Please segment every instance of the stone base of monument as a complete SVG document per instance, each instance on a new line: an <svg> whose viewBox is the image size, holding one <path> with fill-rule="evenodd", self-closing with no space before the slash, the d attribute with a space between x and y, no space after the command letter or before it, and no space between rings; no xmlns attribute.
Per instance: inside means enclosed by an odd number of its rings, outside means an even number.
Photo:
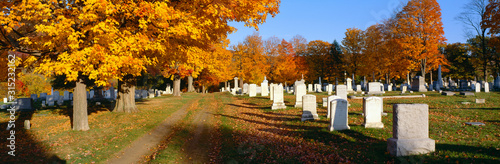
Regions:
<svg viewBox="0 0 500 164"><path fill-rule="evenodd" d="M296 108L302 108L303 107L302 102L296 101L295 105L293 106Z"/></svg>
<svg viewBox="0 0 500 164"><path fill-rule="evenodd" d="M315 114L306 113L302 114L301 122L302 121L311 120L318 120L319 118L318 114Z"/></svg>
<svg viewBox="0 0 500 164"><path fill-rule="evenodd" d="M364 126L366 128L384 128L384 124L381 122L367 122L369 123L365 123Z"/></svg>
<svg viewBox="0 0 500 164"><path fill-rule="evenodd" d="M281 109L286 109L286 105L283 103L273 103L272 108L272 110Z"/></svg>
<svg viewBox="0 0 500 164"><path fill-rule="evenodd" d="M333 126L329 126L329 130L332 131L348 130L351 128L347 125L335 125Z"/></svg>
<svg viewBox="0 0 500 164"><path fill-rule="evenodd" d="M424 154L430 153L435 151L435 140L429 139L431 138L419 139L400 139L390 138L387 140L388 144L388 150L391 155L396 156L406 156Z"/></svg>

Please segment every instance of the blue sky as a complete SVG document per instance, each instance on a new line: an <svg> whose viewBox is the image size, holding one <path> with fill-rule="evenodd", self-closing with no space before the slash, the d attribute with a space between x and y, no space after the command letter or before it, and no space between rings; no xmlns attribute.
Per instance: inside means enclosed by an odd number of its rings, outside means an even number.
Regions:
<svg viewBox="0 0 500 164"><path fill-rule="evenodd" d="M288 40L297 34L306 38L308 42L314 40L323 40L331 43L335 39L340 43L344 37L345 29L355 27L364 30L371 25L378 23L394 14L394 9L400 7L403 0L307 0L281 0L280 13L273 18L269 16L264 24L259 26L259 34L265 39L274 36ZM462 24L454 18L461 12L464 5L471 0L436 0L440 5L444 30L447 43L466 42ZM237 28L238 31L228 36L232 45L242 42L246 36L250 35L255 31L253 28L245 27L243 23L231 22L230 25Z"/></svg>

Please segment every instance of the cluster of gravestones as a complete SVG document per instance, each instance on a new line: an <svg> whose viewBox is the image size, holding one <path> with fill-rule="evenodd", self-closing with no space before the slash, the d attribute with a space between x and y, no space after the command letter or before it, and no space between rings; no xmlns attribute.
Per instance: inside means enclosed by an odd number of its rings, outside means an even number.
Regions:
<svg viewBox="0 0 500 164"><path fill-rule="evenodd" d="M395 104L393 107L393 137L388 139L388 149L391 154L397 156L404 156L429 153L435 151L435 141L428 137L428 104ZM269 97L273 102L271 108L273 110L286 108L283 99L284 90L292 90L296 97L295 108L302 108L303 113L301 121L314 120L318 120L316 97L315 95L307 94L307 92L322 92L322 87L318 84L315 85L309 84L307 88L303 80L295 82L293 88L284 88L282 84L269 84L266 79L261 83L260 87L255 84L244 84L242 88L238 88L237 78L235 78L235 87L232 91L232 94L247 94L251 97L255 96L260 92L262 96L268 96L268 90L270 93ZM328 128L330 131L350 129L348 122L348 106L347 93L352 92L352 85L338 85L334 86L330 84L324 88L330 95L334 87L336 95L323 98L323 106L327 108L327 117L330 123ZM371 97L363 98L364 128L383 128L382 117L386 113L383 113L383 99L380 97ZM367 94L380 94L384 92L384 86L377 82L370 82L367 86ZM421 86L414 86L418 89ZM359 85L357 89L362 88ZM386 87L393 87L389 85Z"/></svg>
<svg viewBox="0 0 500 164"><path fill-rule="evenodd" d="M49 95L46 93L40 93L39 95L35 94L31 94L31 98L18 98L13 102L8 102L6 97L4 100L4 104L0 108L3 109L7 109L10 105L8 104L13 104L17 110L26 111L33 111L34 107L33 103L37 101L41 102L42 107L48 107L58 105L63 105L64 101L69 101L73 105L73 93L68 91L64 91L62 97L59 91L54 91ZM135 90L135 99L150 98L158 97L164 94L172 94L172 89L168 84L165 91L161 90L154 89L146 90ZM116 100L118 93L117 89L111 87L107 90L103 90L102 93L105 99L112 100ZM96 95L94 89L86 92L87 99L93 99Z"/></svg>

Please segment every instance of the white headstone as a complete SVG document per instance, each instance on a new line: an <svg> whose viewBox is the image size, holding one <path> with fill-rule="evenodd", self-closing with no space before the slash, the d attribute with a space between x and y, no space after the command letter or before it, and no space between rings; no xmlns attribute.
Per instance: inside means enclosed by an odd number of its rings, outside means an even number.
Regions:
<svg viewBox="0 0 500 164"><path fill-rule="evenodd" d="M407 89L407 85L401 85L401 93L406 93Z"/></svg>
<svg viewBox="0 0 500 164"><path fill-rule="evenodd" d="M312 84L308 84L308 92L313 92L313 85Z"/></svg>
<svg viewBox="0 0 500 164"><path fill-rule="evenodd" d="M395 104L393 107L393 138L387 138L388 150L391 155L398 156L405 156L423 154L429 153L435 151L435 141L429 138L429 121L428 112L429 112L427 104Z"/></svg>
<svg viewBox="0 0 500 164"><path fill-rule="evenodd" d="M392 91L392 84L389 84L387 88L387 91Z"/></svg>
<svg viewBox="0 0 500 164"><path fill-rule="evenodd" d="M427 90L424 84L425 84L424 77L418 76L417 76L413 78L412 87L411 85L412 91L424 92L427 92Z"/></svg>
<svg viewBox="0 0 500 164"><path fill-rule="evenodd" d="M296 108L301 107L302 109L302 103L303 105L302 98L303 100L302 96L306 95L306 88L305 84L297 84L299 85L295 88L297 89L296 94L297 92L296 97L296 101L295 106Z"/></svg>
<svg viewBox="0 0 500 164"><path fill-rule="evenodd" d="M343 99L334 99L331 103L330 124L329 129L330 131L339 130L343 130L350 129L350 127L348 125L348 111L347 104L348 104L347 100Z"/></svg>
<svg viewBox="0 0 500 164"><path fill-rule="evenodd" d="M3 98L3 103L7 103L8 101L8 99L7 98Z"/></svg>
<svg viewBox="0 0 500 164"><path fill-rule="evenodd" d="M329 118L330 118L330 117L331 113L330 115L332 109L331 102L336 99L342 99L341 97L334 95L335 96L331 96L327 97L327 113L326 117Z"/></svg>
<svg viewBox="0 0 500 164"><path fill-rule="evenodd" d="M267 81L266 83L261 83L261 96L269 96L269 89Z"/></svg>
<svg viewBox="0 0 500 164"><path fill-rule="evenodd" d="M243 85L243 94L248 94L248 90L249 84L245 83Z"/></svg>
<svg viewBox="0 0 500 164"><path fill-rule="evenodd" d="M476 93L481 91L481 83L476 83L475 87L475 91Z"/></svg>
<svg viewBox="0 0 500 164"><path fill-rule="evenodd" d="M273 92L274 96L273 101L272 110L281 109L286 109L286 105L284 104L283 91L283 87L282 85L278 85L274 87L273 88Z"/></svg>
<svg viewBox="0 0 500 164"><path fill-rule="evenodd" d="M333 90L333 85L332 84L328 84L327 89L328 95L331 95Z"/></svg>
<svg viewBox="0 0 500 164"><path fill-rule="evenodd" d="M301 121L312 120L319 119L317 112L316 96L314 95L304 95L302 96L303 110L302 117ZM305 89L305 84L304 86L304 91Z"/></svg>
<svg viewBox="0 0 500 164"><path fill-rule="evenodd" d="M274 89L273 89L275 86L275 84L271 83L270 86L270 100L273 100L274 98Z"/></svg>
<svg viewBox="0 0 500 164"><path fill-rule="evenodd" d="M352 92L353 91L352 84L352 79L351 78L347 78L346 81L347 84L346 89L347 92Z"/></svg>
<svg viewBox="0 0 500 164"><path fill-rule="evenodd" d="M382 122L383 103L383 99L379 97L367 97L363 99L363 106L364 120L364 124L365 128L382 128L385 126Z"/></svg>
<svg viewBox="0 0 500 164"><path fill-rule="evenodd" d="M367 94L381 94L383 93L380 86L381 85L380 82L369 82L368 85L368 90Z"/></svg>
<svg viewBox="0 0 500 164"><path fill-rule="evenodd" d="M356 90L357 92L361 92L362 90L362 89L361 85L356 85Z"/></svg>
<svg viewBox="0 0 500 164"><path fill-rule="evenodd" d="M339 85L337 86L336 87L336 96L338 96L342 98L343 99L347 100L347 86L345 85Z"/></svg>
<svg viewBox="0 0 500 164"><path fill-rule="evenodd" d="M484 85L484 90L487 94L489 91L489 83L486 82Z"/></svg>
<svg viewBox="0 0 500 164"><path fill-rule="evenodd" d="M250 84L248 90L249 97L255 97L257 93L256 90L257 87L256 84Z"/></svg>
<svg viewBox="0 0 500 164"><path fill-rule="evenodd" d="M323 103L322 107L323 106L324 107L328 107L328 100L327 102L328 98L326 97L324 97L323 99L322 97Z"/></svg>

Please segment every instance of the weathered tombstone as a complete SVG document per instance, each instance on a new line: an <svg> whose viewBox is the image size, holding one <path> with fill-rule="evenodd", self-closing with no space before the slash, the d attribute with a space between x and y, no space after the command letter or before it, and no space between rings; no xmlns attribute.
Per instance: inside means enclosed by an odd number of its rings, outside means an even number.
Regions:
<svg viewBox="0 0 500 164"><path fill-rule="evenodd" d="M42 100L42 104L41 102L42 107L46 107L46 100Z"/></svg>
<svg viewBox="0 0 500 164"><path fill-rule="evenodd" d="M319 119L317 112L316 96L314 95L303 95L302 98L303 108L303 112L302 116L301 121L312 120Z"/></svg>
<svg viewBox="0 0 500 164"><path fill-rule="evenodd" d="M64 101L64 98L61 96L60 95L57 101L57 103L59 106L63 105Z"/></svg>
<svg viewBox="0 0 500 164"><path fill-rule="evenodd" d="M405 94L407 90L407 85L405 84L403 85L401 85L401 94Z"/></svg>
<svg viewBox="0 0 500 164"><path fill-rule="evenodd" d="M325 107L327 107L328 106L327 97L323 97L325 98L322 98L323 102L322 106Z"/></svg>
<svg viewBox="0 0 500 164"><path fill-rule="evenodd" d="M427 92L427 90L425 86L423 85L425 84L424 77L417 76L413 78L412 87L411 85L412 91L424 92Z"/></svg>
<svg viewBox="0 0 500 164"><path fill-rule="evenodd" d="M380 97L365 97L367 98L363 98L363 105L364 123L364 127L367 128L384 128L384 124L382 123L383 103L383 99Z"/></svg>
<svg viewBox="0 0 500 164"><path fill-rule="evenodd" d="M40 93L40 94L39 98L43 100L46 99L47 95L47 93Z"/></svg>
<svg viewBox="0 0 500 164"><path fill-rule="evenodd" d="M275 86L275 84L271 83L270 86L270 100L273 100L274 98L274 89L273 89Z"/></svg>
<svg viewBox="0 0 500 164"><path fill-rule="evenodd" d="M55 100L58 100L60 95L59 92L60 91L53 91L53 94L52 94Z"/></svg>
<svg viewBox="0 0 500 164"><path fill-rule="evenodd" d="M327 113L326 117L329 118L330 118L330 117L331 113L330 115L332 109L331 102L336 99L342 99L342 98L335 95L333 96L331 96L327 97Z"/></svg>
<svg viewBox="0 0 500 164"><path fill-rule="evenodd" d="M429 113L427 104L395 104L393 107L393 138L387 139L388 146L388 150L391 155L398 156L405 156L423 154L429 153L435 151L435 141L429 138L429 128L428 113Z"/></svg>
<svg viewBox="0 0 500 164"><path fill-rule="evenodd" d="M304 82L300 80L301 81L295 81L294 84L294 95L296 95L297 87L299 84L304 84L305 86L305 83Z"/></svg>
<svg viewBox="0 0 500 164"><path fill-rule="evenodd" d="M141 99L142 98L141 95L141 90L135 90L135 99Z"/></svg>
<svg viewBox="0 0 500 164"><path fill-rule="evenodd" d="M352 79L351 78L347 78L346 83L347 83L346 88L346 92L353 92L352 83Z"/></svg>
<svg viewBox="0 0 500 164"><path fill-rule="evenodd" d="M37 94L31 94L31 98L34 100L38 99L37 98Z"/></svg>
<svg viewBox="0 0 500 164"><path fill-rule="evenodd" d="M238 79L236 76L234 79L234 91L237 92L238 92Z"/></svg>
<svg viewBox="0 0 500 164"><path fill-rule="evenodd" d="M104 91L104 98L109 99L111 98L111 90L107 89L109 90Z"/></svg>
<svg viewBox="0 0 500 164"><path fill-rule="evenodd" d="M474 93L472 92L467 92L463 91L465 92L460 92L460 95L469 96L474 96Z"/></svg>
<svg viewBox="0 0 500 164"><path fill-rule="evenodd" d="M392 91L392 84L389 84L387 87L387 91Z"/></svg>
<svg viewBox="0 0 500 164"><path fill-rule="evenodd" d="M245 94L248 94L248 90L249 84L248 83L244 83L243 86L243 92L241 93Z"/></svg>
<svg viewBox="0 0 500 164"><path fill-rule="evenodd" d="M89 99L95 98L94 97L94 90L90 90L89 95Z"/></svg>
<svg viewBox="0 0 500 164"><path fill-rule="evenodd" d="M250 84L248 90L249 97L255 97L256 95L256 87L257 89L256 84Z"/></svg>
<svg viewBox="0 0 500 164"><path fill-rule="evenodd" d="M485 103L485 99L475 99L475 103Z"/></svg>
<svg viewBox="0 0 500 164"><path fill-rule="evenodd" d="M50 106L54 106L54 102L55 100L53 95L47 95L46 100L46 101L49 107Z"/></svg>
<svg viewBox="0 0 500 164"><path fill-rule="evenodd" d="M261 84L261 96L269 96L269 89L268 82L266 78L266 76L264 80Z"/></svg>
<svg viewBox="0 0 500 164"><path fill-rule="evenodd" d="M68 91L64 91L63 98L63 100L67 101L70 100L70 92Z"/></svg>
<svg viewBox="0 0 500 164"><path fill-rule="evenodd" d="M484 90L487 94L489 91L489 83L486 82L484 85Z"/></svg>
<svg viewBox="0 0 500 164"><path fill-rule="evenodd" d="M347 100L343 99L335 99L331 102L330 123L329 129L330 131L339 130L346 130L351 128L348 125L348 115Z"/></svg>
<svg viewBox="0 0 500 164"><path fill-rule="evenodd" d="M356 90L357 92L361 92L362 90L362 89L361 85L356 85Z"/></svg>
<svg viewBox="0 0 500 164"><path fill-rule="evenodd" d="M336 88L336 95L342 98L343 99L347 100L347 86L345 85L338 85Z"/></svg>
<svg viewBox="0 0 500 164"><path fill-rule="evenodd" d="M367 94L382 94L383 92L381 91L380 84L381 86L380 82L369 82L368 85L368 90Z"/></svg>
<svg viewBox="0 0 500 164"><path fill-rule="evenodd" d="M313 85L312 84L308 84L308 92L313 92Z"/></svg>
<svg viewBox="0 0 500 164"><path fill-rule="evenodd" d="M146 90L141 90L141 97L144 98L148 98L148 91Z"/></svg>
<svg viewBox="0 0 500 164"><path fill-rule="evenodd" d="M476 83L475 86L475 92L477 93L481 91L481 83Z"/></svg>
<svg viewBox="0 0 500 164"><path fill-rule="evenodd" d="M7 98L3 98L3 103L8 103L8 99Z"/></svg>
<svg viewBox="0 0 500 164"><path fill-rule="evenodd" d="M442 75L441 66L440 64L438 67L438 77L435 89L438 91L440 91L443 86L443 81L441 73Z"/></svg>
<svg viewBox="0 0 500 164"><path fill-rule="evenodd" d="M16 103L14 107L16 111L28 111L26 112L32 111L34 110L33 101L33 99L29 98L18 98L17 100L16 98Z"/></svg>
<svg viewBox="0 0 500 164"><path fill-rule="evenodd" d="M115 90L113 86L111 86L109 90L111 91L110 95L111 99L116 100L116 94Z"/></svg>
<svg viewBox="0 0 500 164"><path fill-rule="evenodd" d="M274 87L273 88L273 92L274 96L273 101L272 110L281 109L285 109L286 107L285 102L284 104L283 91L283 87L282 85L278 85Z"/></svg>
<svg viewBox="0 0 500 164"><path fill-rule="evenodd" d="M327 89L328 95L331 95L333 90L333 85L332 84L328 84Z"/></svg>
<svg viewBox="0 0 500 164"><path fill-rule="evenodd" d="M315 87L315 92L322 92L322 85L320 84L316 84L314 85Z"/></svg>
<svg viewBox="0 0 500 164"><path fill-rule="evenodd" d="M296 94L297 92L296 97L296 99L295 108L302 107L303 107L302 96L303 96L307 94L306 92L306 88L305 84L297 84L299 85L295 88L297 89Z"/></svg>
<svg viewBox="0 0 500 164"><path fill-rule="evenodd" d="M446 92L442 92L441 95L450 96L456 95L454 94L456 93L449 91L444 91Z"/></svg>

